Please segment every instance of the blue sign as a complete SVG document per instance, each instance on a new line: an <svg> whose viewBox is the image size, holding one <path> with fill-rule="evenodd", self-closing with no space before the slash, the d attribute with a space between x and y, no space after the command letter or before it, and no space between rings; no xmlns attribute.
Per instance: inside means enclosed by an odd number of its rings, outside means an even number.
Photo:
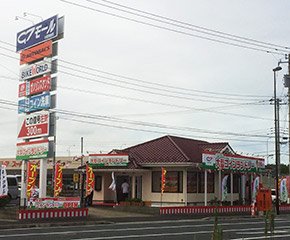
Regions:
<svg viewBox="0 0 290 240"><path fill-rule="evenodd" d="M50 93L46 93L42 94L19 100L18 105L18 114L26 112L30 112L43 109L50 108L51 104L51 100Z"/></svg>
<svg viewBox="0 0 290 240"><path fill-rule="evenodd" d="M56 37L58 36L58 16L56 15L52 17L37 24L18 33L17 34L17 47L16 51L18 52L18 51L26 49Z"/></svg>

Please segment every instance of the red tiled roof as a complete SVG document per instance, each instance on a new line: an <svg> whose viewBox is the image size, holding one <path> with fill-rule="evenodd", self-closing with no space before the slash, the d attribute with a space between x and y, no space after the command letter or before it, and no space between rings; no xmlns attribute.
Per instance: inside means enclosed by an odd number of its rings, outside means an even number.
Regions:
<svg viewBox="0 0 290 240"><path fill-rule="evenodd" d="M229 143L210 143L203 141L185 138L172 136L165 136L135 146L124 149L123 152L129 153L130 159L133 157L137 164L140 165L147 163L183 163L188 162L201 163L202 159L202 151L206 150L208 151L211 149L212 152L219 152L226 147Z"/></svg>

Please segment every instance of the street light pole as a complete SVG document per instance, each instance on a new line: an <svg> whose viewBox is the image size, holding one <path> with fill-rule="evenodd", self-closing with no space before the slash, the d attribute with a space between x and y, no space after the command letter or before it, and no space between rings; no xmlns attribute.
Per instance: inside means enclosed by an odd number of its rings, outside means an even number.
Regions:
<svg viewBox="0 0 290 240"><path fill-rule="evenodd" d="M276 86L276 72L281 70L282 68L279 66L273 69L274 77L274 116L275 134L275 159L276 167L275 165L276 179L276 213L278 216L280 212L279 209L279 193L278 188L279 168L280 157L279 152L279 147L278 130L279 132L278 125L277 106Z"/></svg>

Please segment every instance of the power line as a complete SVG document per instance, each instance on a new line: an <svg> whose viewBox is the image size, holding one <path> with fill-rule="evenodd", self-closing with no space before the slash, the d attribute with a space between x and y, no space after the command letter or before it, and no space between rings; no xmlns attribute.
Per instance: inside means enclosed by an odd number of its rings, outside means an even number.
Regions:
<svg viewBox="0 0 290 240"><path fill-rule="evenodd" d="M102 71L84 66L64 60L58 59L59 62L61 62L89 70L99 72L113 76L126 79L128 80L132 80L136 82L140 82L147 84L159 86L165 88L178 89L184 91L190 91L208 94L222 95L222 97L212 96L210 98L222 99L226 99L238 101L249 101L246 99L237 98L237 96L256 98L260 96L253 95L249 95L218 93L209 92L190 89L182 88L175 86L169 86L164 84L160 84L127 77ZM169 92L177 94L187 95L197 97L209 98L205 95L197 95L195 92L194 94L175 91L166 89L167 90L154 87L141 85L138 83L137 84L117 79L95 74L89 73L85 71L75 70L77 69L61 65L60 66L73 71L77 71L91 76L102 78L119 83L133 85L139 87L153 89L153 90ZM142 91L151 94L158 94L160 93L155 93L151 91L138 89L134 88L129 88L130 90L137 91ZM128 89L128 87L121 85L115 84L114 86ZM190 98L184 97L177 96L175 97L188 100L192 100ZM174 97L176 96L165 94L159 94L168 97ZM113 84L104 81L100 81L101 83L106 84ZM229 97L225 97L225 95L235 97L233 98ZM4 48L10 51L14 53L14 51ZM221 101L218 103L226 103ZM213 102L213 100L209 100Z"/></svg>
<svg viewBox="0 0 290 240"><path fill-rule="evenodd" d="M263 43L265 42L256 41L251 39L243 38L233 35L227 34L220 32L207 29L194 25L175 20L150 13L133 8L123 5L114 3L109 1L101 0L102 1L116 6L120 6L123 8L132 10L136 12L143 13L147 14L145 15L136 13L126 10L115 7L90 0L85 0L85 1L108 8L126 13L136 16L159 22L172 26L177 27L183 28L187 30L195 31L204 34L209 35L215 37L226 39L232 41L241 43L258 47L270 49L277 51L282 51L280 52L288 53L287 49L289 49L290 48L281 46L277 45L273 45L276 46L272 48L273 44ZM150 17L146 16L146 15L153 16L153 17ZM169 20L171 22L166 22ZM165 20L160 20L160 19L164 19ZM264 46L267 45L269 46Z"/></svg>
<svg viewBox="0 0 290 240"><path fill-rule="evenodd" d="M123 5L106 0L99 0L113 5L114 5L118 6L138 12L146 14L150 16L151 16L167 20L181 24L199 29L223 35L236 38L245 40L253 42L276 47L281 48L287 50L289 50L290 48L286 46L279 45L261 41L253 39L240 36L232 34L229 34L224 32L218 31L211 29L188 23L174 19L166 17L148 12L134 8ZM90 0L86 0L86 1L97 4L99 4L94 1Z"/></svg>
<svg viewBox="0 0 290 240"><path fill-rule="evenodd" d="M110 121L116 123L135 125L146 127L161 128L173 130L188 131L199 132L203 134L228 135L232 136L245 137L262 138L269 137L264 135L236 133L219 131L215 131L196 128L188 127L180 127L161 124L144 122L140 121L135 121L124 119L113 117L98 115L85 113L81 113L67 110L59 109L53 109L55 110L50 110L51 112L55 112L59 114L67 115L75 117L85 118L97 120ZM5 104L14 106L18 106L18 104L11 101L3 100L0 99L0 104ZM235 140L237 139L232 139Z"/></svg>
<svg viewBox="0 0 290 240"><path fill-rule="evenodd" d="M261 52L268 53L276 54L285 56L285 53L280 53L262 49L261 48L251 47L239 44L227 42L222 40L219 40L194 34L189 33L162 26L146 22L123 16L116 14L93 8L83 5L75 3L65 0L59 0L65 3L79 7L97 12L116 17L120 18L134 22L165 30L185 35L202 39L206 40L225 44L233 46L242 48Z"/></svg>

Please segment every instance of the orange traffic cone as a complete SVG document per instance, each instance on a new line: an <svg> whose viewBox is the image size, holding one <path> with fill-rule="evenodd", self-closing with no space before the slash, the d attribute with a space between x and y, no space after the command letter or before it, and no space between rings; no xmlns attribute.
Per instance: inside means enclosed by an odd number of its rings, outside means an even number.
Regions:
<svg viewBox="0 0 290 240"><path fill-rule="evenodd" d="M255 203L253 200L251 210L251 216L255 216Z"/></svg>

